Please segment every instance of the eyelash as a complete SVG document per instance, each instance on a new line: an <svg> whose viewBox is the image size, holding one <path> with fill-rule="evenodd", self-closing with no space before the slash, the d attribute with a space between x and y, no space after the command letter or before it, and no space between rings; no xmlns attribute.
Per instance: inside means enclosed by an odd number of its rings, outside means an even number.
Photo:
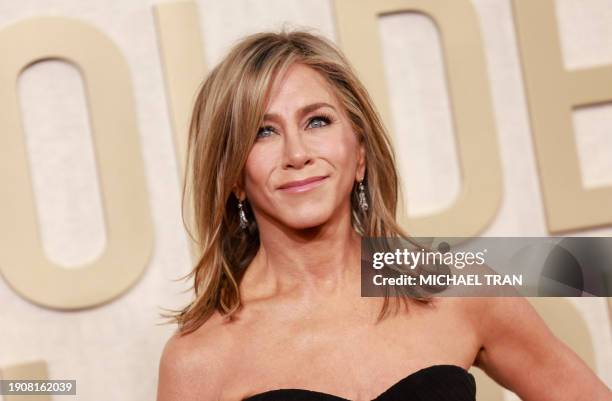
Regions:
<svg viewBox="0 0 612 401"><path fill-rule="evenodd" d="M328 126L334 122L333 118L330 115L323 113L311 117L308 121L308 127L313 121L317 120L321 120L325 125L320 126L315 128L322 128ZM257 138L261 138L260 134L263 132L267 131L276 132L275 128L271 126L263 126L265 127L261 127L257 133Z"/></svg>

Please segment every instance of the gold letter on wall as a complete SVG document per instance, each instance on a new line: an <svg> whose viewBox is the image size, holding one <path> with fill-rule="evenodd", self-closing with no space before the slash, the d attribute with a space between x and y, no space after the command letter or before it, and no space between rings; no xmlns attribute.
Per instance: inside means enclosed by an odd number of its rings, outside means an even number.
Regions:
<svg viewBox="0 0 612 401"><path fill-rule="evenodd" d="M205 77L206 72L201 35L199 27L197 5L193 2L180 1L182 2L169 2L154 5L160 54L162 59L167 90L169 110L172 117L172 127L174 132L176 152L179 162L179 172L181 181L184 175L189 123L194 102L198 87Z"/></svg>
<svg viewBox="0 0 612 401"><path fill-rule="evenodd" d="M571 115L573 107L612 101L612 66L606 66L568 71L564 68L560 47L553 0L514 0L514 9L530 110L530 114L549 232L556 234L567 231L612 224L612 187L583 189Z"/></svg>
<svg viewBox="0 0 612 401"><path fill-rule="evenodd" d="M129 69L119 50L106 36L90 25L72 19L56 17L40 17L22 21L0 30L0 137L0 146L3 155L0 159L0 174L2 205L0 209L0 270L12 288L27 299L43 306L62 309L83 308L103 303L117 297L135 283L144 271L152 252L153 233L135 113ZM90 121L100 182L108 242L105 251L99 259L80 268L68 269L50 263L43 251L40 238L19 107L16 80L22 70L32 63L47 59L59 59L75 64L81 73L87 93Z"/></svg>
<svg viewBox="0 0 612 401"><path fill-rule="evenodd" d="M160 54L162 59L168 102L175 142L175 153L178 159L179 179L182 185L185 177L189 123L195 98L199 85L203 80L207 72L204 57L198 18L198 9L196 3L191 1L160 3L154 6ZM195 227L191 197L186 197L187 203L184 207L184 216L187 221L188 227ZM199 251L196 243L188 238L191 260L196 261L199 256Z"/></svg>
<svg viewBox="0 0 612 401"><path fill-rule="evenodd" d="M377 16L400 12L420 12L432 18L441 32L456 135L461 163L462 188L457 200L452 207L432 216L416 218L401 217L401 224L414 236L472 237L476 235L486 227L495 216L501 201L502 189L501 163L492 109L492 104L478 19L473 6L466 0L366 0L357 2L349 0L335 0L339 43L360 74L387 126L391 127L386 95Z"/></svg>

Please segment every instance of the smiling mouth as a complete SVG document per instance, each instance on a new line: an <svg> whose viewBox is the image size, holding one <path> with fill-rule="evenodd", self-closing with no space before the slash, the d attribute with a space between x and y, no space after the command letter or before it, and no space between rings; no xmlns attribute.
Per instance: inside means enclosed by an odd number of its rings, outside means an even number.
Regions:
<svg viewBox="0 0 612 401"><path fill-rule="evenodd" d="M314 188L322 184L329 176L317 176L315 177L311 177L304 180L295 181L284 184L277 189L286 192L295 193L304 192Z"/></svg>

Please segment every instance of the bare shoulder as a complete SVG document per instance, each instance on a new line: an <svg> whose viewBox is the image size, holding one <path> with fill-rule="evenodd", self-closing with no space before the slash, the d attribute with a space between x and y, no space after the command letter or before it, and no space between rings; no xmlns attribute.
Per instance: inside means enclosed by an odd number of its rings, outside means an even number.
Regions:
<svg viewBox="0 0 612 401"><path fill-rule="evenodd" d="M476 365L484 368L491 351L502 345L508 348L509 344L515 343L535 354L544 351L540 347L555 339L552 333L527 299L523 297L475 297L457 299L458 308L465 316L478 338L482 348L475 362Z"/></svg>
<svg viewBox="0 0 612 401"><path fill-rule="evenodd" d="M483 370L498 383L514 392L524 401L573 400L610 400L609 390L603 383L575 352L553 334L528 300L523 297L488 297L486 298L467 298L462 302L465 312L472 315L473 327L478 336L481 347L474 364Z"/></svg>
<svg viewBox="0 0 612 401"><path fill-rule="evenodd" d="M445 314L451 315L464 322L464 324L469 326L472 332L479 335L478 330L482 323L482 319L486 313L490 313L491 309L490 299L482 297L436 297L435 300L437 307L443 310Z"/></svg>
<svg viewBox="0 0 612 401"><path fill-rule="evenodd" d="M167 341L160 357L157 401L197 401L219 400L224 359L223 354L223 337L218 335L218 326L216 321L213 318L192 333L182 334L177 329Z"/></svg>
<svg viewBox="0 0 612 401"><path fill-rule="evenodd" d="M498 343L502 340L509 341L513 339L524 340L523 335L534 339L536 345L538 339L549 340L553 335L526 297L484 297L482 298L467 298L465 302L465 310L467 314L471 315L475 330L477 331L484 345Z"/></svg>
<svg viewBox="0 0 612 401"><path fill-rule="evenodd" d="M501 330L506 330L513 327L518 327L517 322L521 320L522 324L535 324L537 329L546 330L547 328L533 307L527 299L523 297L457 297L444 299L449 308L459 314L466 320L470 322L475 330L483 341L493 335L499 335Z"/></svg>

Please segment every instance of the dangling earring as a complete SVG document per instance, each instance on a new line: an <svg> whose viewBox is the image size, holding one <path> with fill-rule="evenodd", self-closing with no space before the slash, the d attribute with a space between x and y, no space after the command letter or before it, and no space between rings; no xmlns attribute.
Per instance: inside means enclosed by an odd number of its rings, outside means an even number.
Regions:
<svg viewBox="0 0 612 401"><path fill-rule="evenodd" d="M369 205L368 205L365 193L365 189L363 184L363 180L359 182L358 191L358 196L359 206L364 213L368 210Z"/></svg>
<svg viewBox="0 0 612 401"><path fill-rule="evenodd" d="M241 200L239 200L238 203L239 212L240 228L244 230L245 229L248 227L248 221L246 217L246 215L243 208L243 204Z"/></svg>

